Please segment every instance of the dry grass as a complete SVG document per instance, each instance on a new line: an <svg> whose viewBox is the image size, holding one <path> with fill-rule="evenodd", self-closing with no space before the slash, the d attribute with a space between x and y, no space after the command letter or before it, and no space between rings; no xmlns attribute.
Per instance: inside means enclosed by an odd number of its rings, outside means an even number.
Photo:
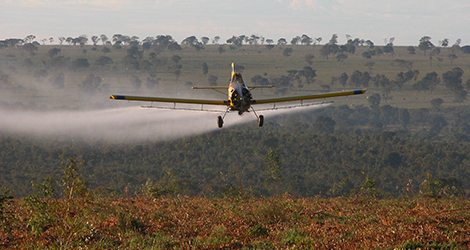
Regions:
<svg viewBox="0 0 470 250"><path fill-rule="evenodd" d="M470 202L467 198L444 199L407 198L393 199L377 199L364 197L295 199L286 195L282 198L262 199L237 199L233 198L215 199L192 197L159 198L155 199L139 197L133 198L83 198L69 200L65 199L16 199L6 204L0 235L0 248L17 249L84 249L267 249L441 249L467 249L470 245Z"/></svg>

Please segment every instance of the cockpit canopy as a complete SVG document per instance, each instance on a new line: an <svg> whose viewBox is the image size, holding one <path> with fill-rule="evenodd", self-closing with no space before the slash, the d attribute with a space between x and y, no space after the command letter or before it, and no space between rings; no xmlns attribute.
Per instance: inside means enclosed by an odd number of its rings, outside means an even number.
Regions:
<svg viewBox="0 0 470 250"><path fill-rule="evenodd" d="M232 82L244 83L244 81L242 75L239 73L235 73L233 76Z"/></svg>

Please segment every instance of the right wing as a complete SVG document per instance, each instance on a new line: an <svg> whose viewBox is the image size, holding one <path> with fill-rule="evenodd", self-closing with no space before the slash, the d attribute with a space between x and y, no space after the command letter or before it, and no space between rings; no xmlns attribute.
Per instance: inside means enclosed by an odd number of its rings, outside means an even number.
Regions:
<svg viewBox="0 0 470 250"><path fill-rule="evenodd" d="M174 98L152 97L133 96L117 95L110 95L110 99L119 100L137 101L158 102L180 103L193 104L217 105L222 105L226 106L230 104L228 100L224 101L225 100L218 100L196 99L188 99Z"/></svg>
<svg viewBox="0 0 470 250"><path fill-rule="evenodd" d="M336 92L324 93L318 94L299 96L282 97L278 98L274 98L262 99L254 100L250 103L253 104L265 104L272 103L285 102L294 101L305 100L316 99L327 98L343 96L353 95L360 94L364 94L366 91L366 89L361 89L359 90L346 91Z"/></svg>

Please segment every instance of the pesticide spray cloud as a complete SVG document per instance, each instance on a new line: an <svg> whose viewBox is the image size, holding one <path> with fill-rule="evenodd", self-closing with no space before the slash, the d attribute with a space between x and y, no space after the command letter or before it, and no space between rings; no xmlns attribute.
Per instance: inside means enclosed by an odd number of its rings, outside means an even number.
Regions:
<svg viewBox="0 0 470 250"><path fill-rule="evenodd" d="M146 109L134 106L122 108L80 111L72 111L68 110L43 112L31 111L22 111L0 110L0 133L12 133L31 136L46 137L61 137L100 140L112 142L157 141L176 139L218 130L216 118L220 113L176 110ZM248 122L256 123L256 119L251 113L240 116L234 112L228 114L224 120L224 129ZM290 110L262 111L264 115L270 117L295 110L312 110L324 105Z"/></svg>

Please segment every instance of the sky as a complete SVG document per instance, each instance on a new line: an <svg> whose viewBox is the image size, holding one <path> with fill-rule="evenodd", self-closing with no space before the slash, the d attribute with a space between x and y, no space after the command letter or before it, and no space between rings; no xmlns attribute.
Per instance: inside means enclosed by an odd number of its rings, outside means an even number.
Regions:
<svg viewBox="0 0 470 250"><path fill-rule="evenodd" d="M199 38L221 36L221 43L233 36L256 34L275 41L282 37L290 41L293 37L305 34L313 38L322 37L322 43L328 42L333 34L338 34L338 41L341 45L346 42L346 36L373 41L377 45L384 45L385 41L393 37L395 45L418 45L420 37L429 36L436 46L445 38L449 39L451 45L459 38L463 45L470 44L470 1L466 0L395 0L391 1L377 0L243 0L231 1L209 0L23 0L0 0L0 40L11 38L24 38L31 34L37 36L36 41L52 37L58 42L58 37L77 37L84 34L89 37L104 34L111 38L114 34L137 36L142 40L147 37L154 37L158 35L170 35L180 43L184 38L194 35Z"/></svg>

